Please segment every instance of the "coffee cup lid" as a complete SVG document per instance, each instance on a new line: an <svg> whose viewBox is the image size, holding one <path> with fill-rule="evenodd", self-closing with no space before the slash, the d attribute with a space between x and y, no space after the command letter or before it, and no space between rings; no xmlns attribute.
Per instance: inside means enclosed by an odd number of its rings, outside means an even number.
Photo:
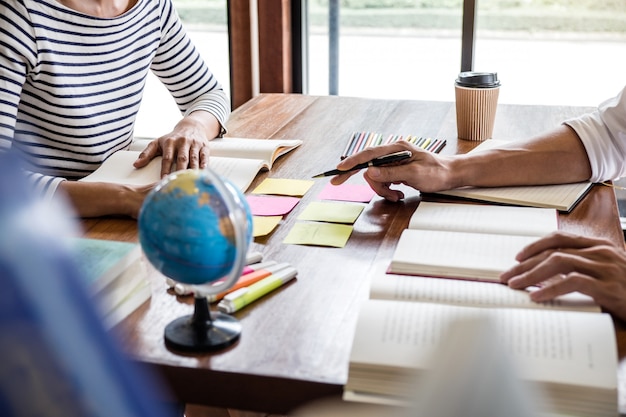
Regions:
<svg viewBox="0 0 626 417"><path fill-rule="evenodd" d="M475 72L470 71L466 72L461 72L455 82L457 85L465 87L481 88L485 88L496 87L500 85L500 81L498 80L497 73L493 72Z"/></svg>

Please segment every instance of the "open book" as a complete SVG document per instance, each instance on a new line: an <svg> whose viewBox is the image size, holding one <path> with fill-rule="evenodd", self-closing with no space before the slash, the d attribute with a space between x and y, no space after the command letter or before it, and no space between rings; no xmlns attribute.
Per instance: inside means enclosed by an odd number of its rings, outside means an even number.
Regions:
<svg viewBox="0 0 626 417"><path fill-rule="evenodd" d="M579 293L568 294L546 303L536 303L530 300L527 290L514 290L504 285L473 280L484 279L483 273L493 272L491 280L497 280L497 273L491 265L499 263L498 257L504 256L498 245L503 245L507 239L522 237L533 240L557 229L556 209L421 202L415 212L394 256L396 263L400 255L413 275L389 273L386 261L378 261L371 272L369 297L360 308L349 362L348 379L344 389L344 400L396 405L409 405L416 394L416 383L428 380L437 353L451 347L442 345L447 328L463 319L475 317L487 318L494 324L497 341L516 364L517 379L537 388L547 397L547 404L542 404L542 411L566 415L593 416L612 416L618 413L617 388L617 357L615 333L612 320L590 297ZM463 364L457 361L458 373L448 371L450 391L475 388L470 384L459 385ZM459 352L453 359L465 356L467 347L475 344L473 332L466 332L467 341L455 341ZM469 279L449 279L418 276L426 264L440 276ZM479 359L486 370L493 365L484 355ZM502 379L503 389L511 388L507 380ZM496 258L483 257L482 253L494 254ZM512 250L508 262L513 263L514 254ZM455 240L465 242L458 246Z"/></svg>
<svg viewBox="0 0 626 417"><path fill-rule="evenodd" d="M548 410L541 410L547 414L587 416L614 416L618 414L617 388L617 357L615 333L610 315L598 313L518 308L484 308L435 303L370 299L361 306L350 356L348 379L344 389L344 400L408 406L422 383L427 382L437 353L452 346L444 346L443 336L448 328L456 322L473 317L485 317L494 323L496 341L510 357L519 380L530 384L546 397ZM464 367L458 359L473 342L474 334L466 334L467 340L458 341L454 344L460 354L451 359L456 360L457 372L449 372L449 393L454 396L454 390L477 390L471 382L459 385ZM491 371L493 357L478 357L486 372ZM508 389L507 380L502 379L502 389ZM492 402L500 393L493 392Z"/></svg>
<svg viewBox="0 0 626 417"><path fill-rule="evenodd" d="M558 219L556 210L543 208L444 203L434 203L422 201L412 216L408 228L403 231L389 266L389 272L400 274L421 275L463 279L469 279L499 282L499 275L516 264L515 257L522 248L541 237L558 230Z"/></svg>
<svg viewBox="0 0 626 417"><path fill-rule="evenodd" d="M587 181L578 183L545 185L494 187L469 187L437 192L437 194L474 200L513 205L550 208L565 212L570 212L592 187L593 183ZM507 141L490 139L483 142L470 152L477 152L494 147Z"/></svg>
<svg viewBox="0 0 626 417"><path fill-rule="evenodd" d="M221 138L210 141L210 151L209 168L218 174L228 179L244 193L260 170L270 170L277 158L301 145L303 141L294 139L254 139L232 138ZM154 158L147 166L140 169L135 169L132 164L150 140L140 139L134 141L130 149L117 152L109 157L95 172L79 180L89 182L112 182L133 185L147 185L160 180L161 162L161 157Z"/></svg>

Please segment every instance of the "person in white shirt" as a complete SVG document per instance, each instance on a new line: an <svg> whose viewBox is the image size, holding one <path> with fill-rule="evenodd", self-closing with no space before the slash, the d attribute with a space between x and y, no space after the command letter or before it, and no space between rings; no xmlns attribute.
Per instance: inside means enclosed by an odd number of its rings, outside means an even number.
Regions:
<svg viewBox="0 0 626 417"><path fill-rule="evenodd" d="M617 179L626 173L626 87L617 96L602 103L596 111L568 121L550 131L527 140L511 142L505 145L479 153L450 156L432 154L403 141L367 149L340 162L336 168L343 170L386 154L406 149L413 151L413 157L400 165L368 168L363 174L365 179L379 195L390 201L397 201L405 197L401 191L393 188L393 184L402 183L424 192L434 192L466 186L480 186L484 187L570 183L588 180L598 182ZM557 232L530 245L517 255L517 266L502 274L501 281L514 288L523 288L542 283L541 290L532 292L531 298L536 301L545 301L566 293L577 291L592 296L601 306L626 321L626 253L623 246L616 246L607 240ZM354 171L331 178L333 184L343 183Z"/></svg>
<svg viewBox="0 0 626 417"><path fill-rule="evenodd" d="M28 177L40 195L51 199L60 194L68 196L79 216L126 215L136 218L145 196L153 187L134 187L108 183L87 183L76 181L92 172L115 151L128 148L133 139L133 130L148 72L152 71L168 89L178 105L182 118L171 130L149 144L135 163L136 168L144 166L157 155L163 155L162 176L170 173L174 164L180 169L205 167L209 162L208 142L223 133L230 110L229 100L187 35L170 0L42 0L36 1L0 0L0 152L22 161Z"/></svg>

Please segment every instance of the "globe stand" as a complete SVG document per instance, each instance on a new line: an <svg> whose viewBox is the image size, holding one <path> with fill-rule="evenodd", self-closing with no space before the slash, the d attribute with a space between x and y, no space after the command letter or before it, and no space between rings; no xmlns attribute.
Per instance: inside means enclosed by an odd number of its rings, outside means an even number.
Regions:
<svg viewBox="0 0 626 417"><path fill-rule="evenodd" d="M164 335L166 346L179 351L194 352L218 350L230 346L240 338L242 327L238 320L231 316L220 312L210 312L207 296L195 296L194 313L174 320L165 327Z"/></svg>
<svg viewBox="0 0 626 417"><path fill-rule="evenodd" d="M174 320L164 328L164 339L167 347L177 351L196 352L223 349L235 343L241 335L242 326L236 319L224 313L210 311L207 296L218 294L232 288L242 273L248 249L252 241L252 216L244 195L232 183L207 168L202 170L192 169L178 171L167 176L146 196L138 217L139 239L144 253L153 266L166 277L178 282L191 285L194 293L194 313ZM169 240L179 243L166 245L162 243ZM187 206L196 208L188 211ZM171 209L174 203L178 209Z"/></svg>

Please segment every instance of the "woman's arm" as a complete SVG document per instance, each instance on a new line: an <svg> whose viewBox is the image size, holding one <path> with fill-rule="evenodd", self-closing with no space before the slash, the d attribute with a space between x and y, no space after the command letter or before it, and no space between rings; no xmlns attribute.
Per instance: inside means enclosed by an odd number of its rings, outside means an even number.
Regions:
<svg viewBox="0 0 626 417"><path fill-rule="evenodd" d="M154 185L136 187L125 185L109 183L96 183L73 181L63 181L57 189L57 193L60 192L68 197L76 212L79 217L98 217L108 215L122 215L137 218L142 204L145 197Z"/></svg>

